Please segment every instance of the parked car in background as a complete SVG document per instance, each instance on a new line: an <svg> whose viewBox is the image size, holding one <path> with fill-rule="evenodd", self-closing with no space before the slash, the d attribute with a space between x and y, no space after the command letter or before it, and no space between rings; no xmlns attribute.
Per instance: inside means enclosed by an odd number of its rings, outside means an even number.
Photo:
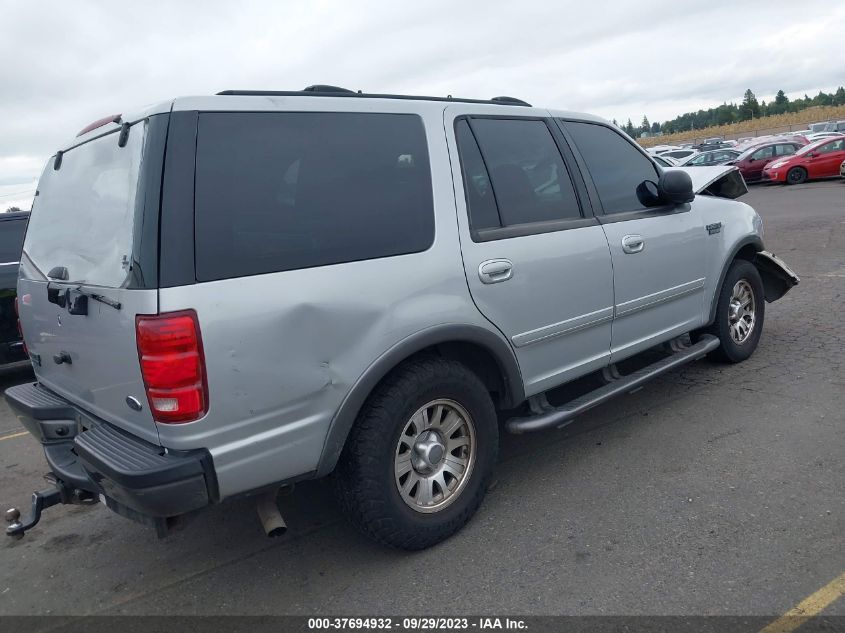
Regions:
<svg viewBox="0 0 845 633"><path fill-rule="evenodd" d="M689 147L688 149L678 149L666 151L659 154L660 156L664 156L679 160L685 159L698 153L698 151Z"/></svg>
<svg viewBox="0 0 845 633"><path fill-rule="evenodd" d="M711 166L725 164L736 159L742 152L732 149L719 149L715 150L706 151L690 157L681 163L683 166L688 167Z"/></svg>
<svg viewBox="0 0 845 633"><path fill-rule="evenodd" d="M845 157L845 134L837 138L825 138L805 146L798 150L794 155L775 160L766 166L762 174L762 180L790 184L799 184L809 179L833 177L841 174L841 164Z"/></svg>
<svg viewBox="0 0 845 633"><path fill-rule="evenodd" d="M721 138L715 137L717 138L712 138L706 139L703 143L692 145L692 149L703 151L732 147L732 145L726 142Z"/></svg>
<svg viewBox="0 0 845 633"><path fill-rule="evenodd" d="M653 155L652 157L655 162L659 165L663 167L676 167L680 165L680 161L676 159L667 156L661 155Z"/></svg>
<svg viewBox="0 0 845 633"><path fill-rule="evenodd" d="M18 325L16 307L17 294L16 289L23 241L30 212L0 213L0 367L28 366L29 362Z"/></svg>
<svg viewBox="0 0 845 633"><path fill-rule="evenodd" d="M839 137L842 133L841 132L831 131L812 133L806 136L808 142L812 142L825 138Z"/></svg>
<svg viewBox="0 0 845 633"><path fill-rule="evenodd" d="M761 180L763 171L767 164L780 157L794 155L803 145L793 141L775 141L752 147L746 150L733 160L727 163L738 167L746 182L756 182Z"/></svg>

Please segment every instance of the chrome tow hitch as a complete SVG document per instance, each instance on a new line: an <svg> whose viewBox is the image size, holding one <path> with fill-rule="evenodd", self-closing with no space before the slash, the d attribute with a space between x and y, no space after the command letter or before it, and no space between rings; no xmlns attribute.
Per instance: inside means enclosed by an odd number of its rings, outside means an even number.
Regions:
<svg viewBox="0 0 845 633"><path fill-rule="evenodd" d="M7 522L6 535L19 539L23 537L25 533L39 523L43 510L55 505L72 503L77 504L87 504L96 502L96 496L86 491L68 489L57 483L54 487L32 493L31 504L29 515L21 520L21 511L17 508L10 508L4 513Z"/></svg>

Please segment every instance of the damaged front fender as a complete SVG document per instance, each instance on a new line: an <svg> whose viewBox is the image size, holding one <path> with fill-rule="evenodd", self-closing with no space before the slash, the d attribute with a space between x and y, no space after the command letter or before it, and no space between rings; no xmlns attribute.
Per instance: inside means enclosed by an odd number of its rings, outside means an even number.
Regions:
<svg viewBox="0 0 845 633"><path fill-rule="evenodd" d="M755 256L753 262L760 273L763 283L765 299L768 302L776 301L785 295L789 290L800 282L799 277L780 259L768 251L759 251Z"/></svg>

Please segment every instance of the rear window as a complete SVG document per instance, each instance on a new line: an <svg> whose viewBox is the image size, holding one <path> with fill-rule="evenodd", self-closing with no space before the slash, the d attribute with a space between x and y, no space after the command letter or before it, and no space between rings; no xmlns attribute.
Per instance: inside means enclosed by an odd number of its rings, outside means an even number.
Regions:
<svg viewBox="0 0 845 633"><path fill-rule="evenodd" d="M422 120L416 115L360 113L204 113L199 116L197 144L195 222L197 280L207 281L406 254L425 250L433 243L434 223L429 157Z"/></svg>
<svg viewBox="0 0 845 633"><path fill-rule="evenodd" d="M52 158L43 172L34 201L23 251L45 276L55 267L67 267L69 281L109 287L120 287L127 283L131 258L136 195L147 122L131 126L126 147L118 147L118 133L107 135L79 146L64 153L59 169L55 170Z"/></svg>
<svg viewBox="0 0 845 633"><path fill-rule="evenodd" d="M20 258L24 236L27 224L25 217L20 219L6 220L0 221L0 265L7 264L17 264Z"/></svg>

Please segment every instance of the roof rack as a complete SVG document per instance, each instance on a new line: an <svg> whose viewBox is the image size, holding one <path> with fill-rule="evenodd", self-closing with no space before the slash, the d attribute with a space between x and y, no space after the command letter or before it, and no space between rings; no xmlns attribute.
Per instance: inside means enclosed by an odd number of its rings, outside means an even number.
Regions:
<svg viewBox="0 0 845 633"><path fill-rule="evenodd" d="M449 96L445 97L406 95L365 93L329 85L311 85L300 91L233 90L224 90L216 94L226 96L232 95L239 96L308 96L331 97L348 97L386 99L415 100L503 105L513 105L531 107L531 104L517 98L506 96L498 96L488 100L461 98Z"/></svg>

